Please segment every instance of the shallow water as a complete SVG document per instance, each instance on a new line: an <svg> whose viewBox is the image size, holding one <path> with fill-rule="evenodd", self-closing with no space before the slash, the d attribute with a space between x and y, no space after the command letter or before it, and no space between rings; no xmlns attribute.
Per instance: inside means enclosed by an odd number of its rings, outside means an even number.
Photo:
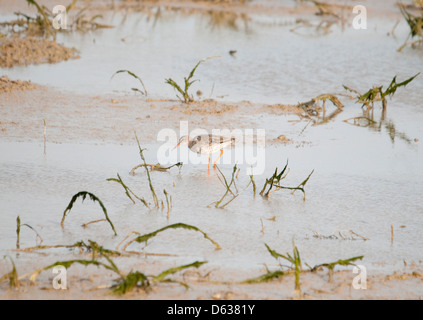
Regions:
<svg viewBox="0 0 423 320"><path fill-rule="evenodd" d="M291 196L287 190L276 191L267 202L258 195L254 198L251 186L223 210L206 206L222 197L224 189L213 172L208 178L206 165L184 165L180 171L175 167L167 173L152 172L152 180L160 199L164 199L163 188L171 195L173 204L169 221L166 220L166 210L149 212L142 204L133 205L118 184L105 181L119 173L126 184L151 201L146 176L141 170L134 176L129 175L129 170L140 162L136 146L65 144L47 144L47 155L43 156L43 146L31 143L1 143L1 199L2 206L1 245L3 250L12 249L15 239L15 218L20 215L22 223L28 223L42 234L46 243L72 243L78 239L94 239L105 245L115 246L117 241L108 225L103 223L84 229L80 227L82 223L101 218L102 214L100 208L88 200L82 205L78 203L68 216L63 234L60 227L61 216L72 195L82 190L90 191L102 199L119 234L119 239L131 231L150 232L169 223L184 222L201 228L220 244L223 250L217 252L201 237L189 232L169 231L151 242L146 251L180 254L185 260L205 258L212 265L228 268L254 268L265 262L271 262L263 243L281 251L289 251L293 238L304 259L311 265L365 254L365 265L392 269L399 266L403 260L418 262L421 258L423 204L419 200L423 185L422 156L418 144L410 144L400 141L393 144L386 134L371 132L339 122L327 127L310 127L305 138L311 139L312 145L298 148L294 145L273 145L267 147L265 173L255 177L258 192L275 167L282 168L288 158L290 171L285 185L296 186L314 169L315 171L306 187L307 196L304 202L300 193ZM314 233L329 236L341 230L351 230L371 240L329 240L312 238ZM147 162L155 162L158 145L145 145ZM240 190L246 186L249 180L245 173L246 166L241 166L242 170L237 181ZM27 231L22 237L22 245L33 245L35 236ZM223 171L228 178L232 169L230 165L222 165ZM395 231L394 241L391 245L391 224ZM260 219L263 219L265 229L263 235ZM277 221L265 220L275 216Z"/></svg>
<svg viewBox="0 0 423 320"><path fill-rule="evenodd" d="M343 29L338 25L333 25L329 34L320 34L313 28L301 28L295 33L289 30L296 26L294 17L282 17L250 16L246 22L240 17L236 18L234 26L229 27L225 21L217 23L210 14L186 14L163 11L160 18L155 20L146 13L141 12L105 14L104 22L116 28L76 34L59 34L58 42L68 46L75 46L81 53L81 59L55 65L41 65L15 68L7 71L10 78L29 79L35 82L81 93L109 93L115 91L131 92L131 87L140 87L139 82L126 74L118 74L111 80L112 75L118 70L129 69L142 79L151 98L167 98L175 96L175 90L164 82L169 77L180 83L200 59L216 55L221 57L206 61L196 70L195 78L201 80L192 86L193 93L201 89L204 98L220 98L231 101L247 100L262 103L296 103L325 92L341 92L344 84L363 91L376 84L388 82L396 73L401 78L416 74L423 58L420 53L409 50L405 53L396 52L408 35L408 27L403 21L395 28L395 38L387 35L397 23L390 18L369 18L367 30L356 30L349 26ZM412 84L416 89L423 81L421 77ZM237 50L234 56L229 55L230 50Z"/></svg>
<svg viewBox="0 0 423 320"><path fill-rule="evenodd" d="M152 240L146 251L178 254L181 261L208 260L209 265L229 269L260 269L263 263L274 263L263 243L282 253L290 251L293 238L304 261L311 265L364 255L363 264L371 269L390 271L403 267L403 262L422 262L423 227L421 193L423 186L422 128L423 112L422 105L423 77L419 76L405 88L400 88L388 105L387 121L394 123L397 133L392 141L385 127L377 131L350 125L341 121L362 114L359 104L347 103L344 112L326 124L304 128L307 122L291 123L283 115L261 114L261 127L276 137L278 133L308 143L300 148L297 143L266 145L265 173L255 177L258 192L276 167L283 168L288 158L290 171L285 183L290 186L298 185L314 168L315 172L306 186L306 202L298 191L294 196L285 190L275 192L268 201L254 195L250 187L223 210L206 206L222 197L224 189L214 173L208 178L206 166L185 164L181 170L174 168L167 173L153 172L152 179L161 200L164 188L172 197L173 206L167 222L166 209L150 212L141 204L133 205L118 184L105 181L119 174L131 188L151 201L146 177L142 170L134 176L129 175L130 169L140 163L137 147L106 144L48 144L45 157L42 144L0 142L0 201L1 207L0 248L4 253L15 246L16 216L42 234L44 244L73 243L81 239L93 239L111 249L130 231L148 233L169 223L181 222L198 226L223 247L219 252L200 235L186 231L169 231ZM180 81L200 59L211 55L222 55L198 67L196 77L202 81L194 85L207 96L214 86L212 97L232 101L248 100L263 103L294 103L307 100L324 92L340 92L343 84L363 91L376 84L388 85L394 75L405 79L421 71L423 56L421 50L396 51L408 33L402 22L396 30L396 39L387 35L394 23L388 19L371 20L367 31L334 28L331 34L323 36L300 36L289 31L289 26L272 23L270 18L253 18L246 29L241 23L238 29L212 25L206 15L166 14L156 22L147 20L145 13L131 13L124 22L121 14L111 15L107 21L117 27L91 33L63 35L58 40L81 51L81 59L53 65L17 67L7 71L8 77L31 81L79 93L97 94L128 91L138 83L128 76L118 75L111 81L110 76L118 69L130 69L142 78L152 98L174 98L174 91L163 82L168 76ZM64 232L60 227L61 217L73 194L83 190L92 192L102 199L119 234L116 239L107 223L94 224L83 230L82 223L103 217L100 208L88 200L77 203L67 218ZM352 230L370 240L317 239L312 236L316 233L324 236L337 235L340 230ZM145 145L147 162L157 163L156 154L160 144ZM34 245L35 235L26 229L21 236L21 247ZM249 177L241 173L237 182L240 190L248 184ZM223 171L228 178L233 166L225 164ZM235 58L229 55L228 50L237 50ZM394 241L391 243L391 224L394 228Z"/></svg>

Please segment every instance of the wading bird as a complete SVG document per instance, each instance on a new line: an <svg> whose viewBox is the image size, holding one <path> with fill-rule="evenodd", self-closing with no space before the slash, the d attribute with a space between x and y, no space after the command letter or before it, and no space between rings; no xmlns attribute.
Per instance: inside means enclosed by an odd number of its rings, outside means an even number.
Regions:
<svg viewBox="0 0 423 320"><path fill-rule="evenodd" d="M231 137L225 137L216 135L208 134L196 136L192 140L186 135L181 137L178 143L174 148L174 149L182 145L187 145L190 150L199 154L208 154L208 173L210 176L210 155L220 150L220 154L213 164L213 168L216 169L216 164L219 159L223 154L223 150L225 147L233 145L235 142L235 138Z"/></svg>

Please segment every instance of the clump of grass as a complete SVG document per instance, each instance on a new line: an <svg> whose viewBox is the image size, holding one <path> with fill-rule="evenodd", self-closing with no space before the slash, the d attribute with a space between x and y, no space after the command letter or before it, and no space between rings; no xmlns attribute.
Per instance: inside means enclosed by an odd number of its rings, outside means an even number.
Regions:
<svg viewBox="0 0 423 320"><path fill-rule="evenodd" d="M7 27L11 27L12 32L15 32L15 25L24 29L17 32L23 32L30 35L40 35L42 36L56 38L56 33L63 29L55 29L52 22L55 17L52 11L45 6L40 4L34 0L26 0L28 5L36 7L37 14L34 16L29 15L19 12L15 13L17 19L12 21L0 23L0 26ZM113 26L96 23L95 20L102 15L97 15L87 18L84 12L87 8L87 6L78 12L72 22L67 27L67 29L79 30L81 31L92 30L100 28L109 28ZM66 15L76 5L77 0L73 0L66 8Z"/></svg>
<svg viewBox="0 0 423 320"><path fill-rule="evenodd" d="M416 78L420 73L417 74L403 82L397 83L396 76L392 79L386 90L383 90L383 86L373 87L363 94L356 90L344 85L343 87L347 90L355 94L356 103L362 103L363 115L343 120L345 122L355 126L363 127L367 127L373 130L381 131L383 125L384 126L390 137L393 144L395 141L396 136L409 144L413 141L404 133L397 131L393 122L391 121L386 121L387 105L387 96L392 97L396 92L399 87L405 86ZM378 101L382 103L382 109L381 116L379 121L374 121L375 105Z"/></svg>
<svg viewBox="0 0 423 320"><path fill-rule="evenodd" d="M287 252L285 256L273 250L266 244L265 245L266 248L273 258L274 258L278 261L280 266L280 270L271 271L266 267L267 271L266 274L260 276L255 278L248 279L243 281L243 283L256 283L267 282L279 278L288 274L293 270L295 275L295 290L300 291L300 274L303 270L300 256L299 252L293 241L293 251L292 255ZM286 267L279 263L279 259L281 258L291 263L291 266Z"/></svg>
<svg viewBox="0 0 423 320"><path fill-rule="evenodd" d="M254 196L255 194L255 183L251 174L250 180L246 187L242 191L238 191L235 180L240 172L235 164L232 171L231 179L228 183L228 181L217 165L216 167L219 174L218 177L220 181L226 189L226 190L222 197L218 200L210 204L209 206L214 204L216 209L217 208L223 209L230 203L234 200L252 184L253 186ZM227 202L222 203L228 195L232 196ZM234 188L234 190L231 189Z"/></svg>
<svg viewBox="0 0 423 320"><path fill-rule="evenodd" d="M86 266L92 265L104 268L113 272L119 277L111 287L112 293L120 295L124 294L136 288L139 288L147 291L153 283L168 282L176 282L188 288L188 285L182 282L176 281L168 277L182 270L193 267L198 268L207 261L196 261L192 263L171 268L161 272L157 275L147 275L139 271L131 271L126 274L122 272L111 258L112 255L115 255L115 251L106 249L94 242L90 242L88 246L85 243L81 242L70 247L87 247L93 252L92 259L77 259L58 261L52 264L37 270L30 275L30 281L34 282L40 273L56 266L62 266L67 269L75 264L80 264ZM9 278L12 276L8 273ZM99 260L103 258L103 262ZM17 278L16 274L13 278Z"/></svg>
<svg viewBox="0 0 423 320"><path fill-rule="evenodd" d="M19 290L20 288L20 284L18 275L17 270L15 264L13 260L10 256L4 256L4 259L9 258L10 261L12 265L12 270L6 274L0 277L0 283L7 280L9 281L9 288L10 290L14 289Z"/></svg>
<svg viewBox="0 0 423 320"><path fill-rule="evenodd" d="M133 239L129 240L123 247L124 248L121 249L125 251L127 247L131 244L135 242L140 243L147 243L148 240L154 237L159 233L169 229L178 229L180 228L194 231L199 232L208 240L214 245L216 250L217 250L221 249L220 245L206 234L205 232L194 226L182 223L177 223L175 224L169 225L159 229L147 234L141 235L137 232L131 232L131 234L136 234L137 236ZM125 240L121 242L123 242L127 239L123 239Z"/></svg>
<svg viewBox="0 0 423 320"><path fill-rule="evenodd" d="M120 275L120 279L112 288L113 293L118 295L122 295L133 290L135 288L142 288L146 290L151 286L150 282L148 278L144 273L137 271L130 271L126 276Z"/></svg>
<svg viewBox="0 0 423 320"><path fill-rule="evenodd" d="M154 283L169 282L178 283L186 288L190 288L186 283L169 278L167 277L188 268L198 268L204 264L208 261L195 261L195 262L188 264L170 268L163 271L157 275L146 275L138 271L133 272L132 270L128 275L123 275L113 287L113 293L120 295L122 295L136 288L141 288L147 291Z"/></svg>
<svg viewBox="0 0 423 320"><path fill-rule="evenodd" d="M395 94L396 90L400 87L405 86L416 78L420 73L420 72L408 79L402 82L398 83L396 81L397 76L394 76L386 90L383 90L383 86L376 87L370 88L365 94L361 94L356 90L348 87L344 85L342 86L347 90L353 92L357 94L356 103L361 103L362 107L366 107L368 110L373 109L375 102L381 101L382 103L383 110L386 110L387 104L387 96L391 97Z"/></svg>
<svg viewBox="0 0 423 320"><path fill-rule="evenodd" d="M228 183L228 180L218 167L216 165L219 174L218 177L222 183L226 190L222 197L218 200L212 203L208 206L214 204L215 208L223 209L230 203L234 200L252 184L254 196L256 195L256 184L253 175L250 175L250 180L246 187L241 191L239 192L235 181L237 176L236 174L239 170L236 165L234 165L231 177L231 179ZM282 189L287 189L292 190L292 194L297 190L303 191L304 196L305 201L305 186L312 174L313 174L314 170L310 173L308 177L296 187L287 187L281 185L281 181L287 177L288 171L287 172L288 161L283 170L279 173L277 167L271 178L265 180L263 188L259 194L263 197L267 199L269 198L270 194L277 190ZM230 196L230 199L225 202L223 201Z"/></svg>
<svg viewBox="0 0 423 320"><path fill-rule="evenodd" d="M183 88L171 78L165 79L165 82L173 87L181 96L181 97L177 95L177 97L185 103L188 103L194 101L194 100L193 96L189 93L189 90L192 84L198 80L192 80L193 77L196 70L200 64L212 58L214 58L217 56L212 56L203 59L198 62L187 77L184 78L184 83Z"/></svg>
<svg viewBox="0 0 423 320"><path fill-rule="evenodd" d="M309 270L303 270L302 262L299 251L294 242L292 242L293 249L292 254L288 253L284 255L279 253L272 249L265 243L265 246L270 255L278 261L280 269L281 270L271 271L266 267L267 271L265 274L258 277L245 280L241 283L258 283L267 282L279 278L288 274L294 273L295 277L295 290L301 292L300 274L307 271L310 272L314 272L322 268L327 268L329 271L329 281L332 277L335 266L344 266L355 265L354 262L358 260L362 260L364 256L357 256L352 258L346 259L340 259L336 261L328 263L324 263L311 267L306 264L309 268ZM281 265L280 260L290 262L289 266Z"/></svg>
<svg viewBox="0 0 423 320"><path fill-rule="evenodd" d="M410 31L408 36L404 44L397 50L398 52L402 51L405 47L410 45L414 47L415 45L423 43L423 12L421 16L416 16L407 11L404 5L400 3L399 6L401 13L406 21L410 28ZM417 38L417 40L409 41L411 42L407 41L411 38L412 39Z"/></svg>
<svg viewBox="0 0 423 320"><path fill-rule="evenodd" d="M225 193L223 195L219 201L214 202L216 208L223 208L233 200L237 197L236 196L235 194L231 189L232 185L236 184L235 183L235 174L237 170L237 166L235 164L232 171L231 179L229 183L228 182L226 178L218 167L216 166L223 179L223 183L226 189ZM222 202L229 193L233 195L233 198L227 202L225 204L221 205Z"/></svg>
<svg viewBox="0 0 423 320"><path fill-rule="evenodd" d="M103 211L104 214L107 221L110 225L113 230L114 234L117 235L116 231L113 224L109 218L107 212L107 210L101 200L95 195L89 192L85 191L81 191L74 195L68 205L63 214L62 221L61 219L61 224L62 228L64 227L64 223L66 215L68 214L73 207L74 204L76 200L80 197L81 197L83 202L85 200L87 196L94 202L98 202Z"/></svg>
<svg viewBox="0 0 423 320"><path fill-rule="evenodd" d="M33 19L33 22L37 24L42 31L47 33L47 35L51 35L55 37L55 33L53 28L52 27L52 23L50 19L53 16L51 12L45 6L41 6L34 0L26 0L28 4L29 5L33 5L36 7L38 14L35 19L30 17L26 16L28 22Z"/></svg>
<svg viewBox="0 0 423 320"><path fill-rule="evenodd" d="M278 172L278 168L276 168L272 176L268 179L266 179L264 186L259 194L267 200L271 194L276 191L281 189L285 189L292 190L291 195L297 190L299 190L303 193L305 201L305 186L311 176L314 172L314 170L309 174L307 178L296 187L287 187L281 185L281 181L285 179L289 172L287 169L288 165L288 160L285 166L282 171Z"/></svg>
<svg viewBox="0 0 423 320"><path fill-rule="evenodd" d="M43 241L43 240L37 231L31 226L27 224L21 224L21 221L19 216L17 216L17 227L16 231L17 237L16 248L19 249L20 247L20 235L21 227L26 227L32 230L36 235L36 240L39 239L40 241L40 245Z"/></svg>
<svg viewBox="0 0 423 320"><path fill-rule="evenodd" d="M182 165L181 161L175 164L168 167L164 167L159 164L155 165L147 164L143 153L146 149L142 149L136 133L135 132L135 137L137 142L141 159L143 163L133 168L130 173L131 175L135 175L135 170L141 167L145 168L149 185L150 190L153 198L154 206L157 209L161 207L162 211L166 208L164 204L166 202L167 208L167 218L169 219L170 210L172 206L171 197L168 192L164 188L163 193L165 197L165 202L163 200L159 201L158 197L152 182L151 178L150 171L166 171L175 166L177 166L179 169ZM150 206L145 199L138 196L125 184L119 174L117 174L117 178L110 178L106 181L113 181L119 183L124 189L125 193L131 201L135 204L134 198L140 201L149 209L151 209Z"/></svg>
<svg viewBox="0 0 423 320"><path fill-rule="evenodd" d="M112 79L116 74L123 73L127 73L134 78L138 80L141 84L143 89L141 90L137 88L130 88L134 91L139 92L144 95L147 96L148 96L148 93L143 82L141 78L139 77L134 73L128 70L118 70L112 75Z"/></svg>
<svg viewBox="0 0 423 320"><path fill-rule="evenodd" d="M302 272L302 266L300 254L298 249L293 242L292 244L293 248L293 251L292 256L288 253L285 255L280 254L273 250L266 244L265 245L269 253L277 260L281 258L289 262L290 262L293 267L295 276L295 290L301 291L300 290L300 272Z"/></svg>

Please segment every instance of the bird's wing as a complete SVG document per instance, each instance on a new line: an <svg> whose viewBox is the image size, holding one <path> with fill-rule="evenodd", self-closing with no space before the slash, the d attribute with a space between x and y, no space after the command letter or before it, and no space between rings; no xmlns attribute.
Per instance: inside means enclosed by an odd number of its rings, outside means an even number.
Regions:
<svg viewBox="0 0 423 320"><path fill-rule="evenodd" d="M223 136L213 135L210 134L208 138L209 138L209 144L226 144L234 141L234 138L228 137Z"/></svg>

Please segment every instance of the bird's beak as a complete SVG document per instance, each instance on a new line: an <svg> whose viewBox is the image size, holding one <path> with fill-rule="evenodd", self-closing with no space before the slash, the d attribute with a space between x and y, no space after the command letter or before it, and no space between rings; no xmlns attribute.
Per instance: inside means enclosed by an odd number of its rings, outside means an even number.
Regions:
<svg viewBox="0 0 423 320"><path fill-rule="evenodd" d="M171 150L173 150L180 146L181 142L180 142Z"/></svg>

